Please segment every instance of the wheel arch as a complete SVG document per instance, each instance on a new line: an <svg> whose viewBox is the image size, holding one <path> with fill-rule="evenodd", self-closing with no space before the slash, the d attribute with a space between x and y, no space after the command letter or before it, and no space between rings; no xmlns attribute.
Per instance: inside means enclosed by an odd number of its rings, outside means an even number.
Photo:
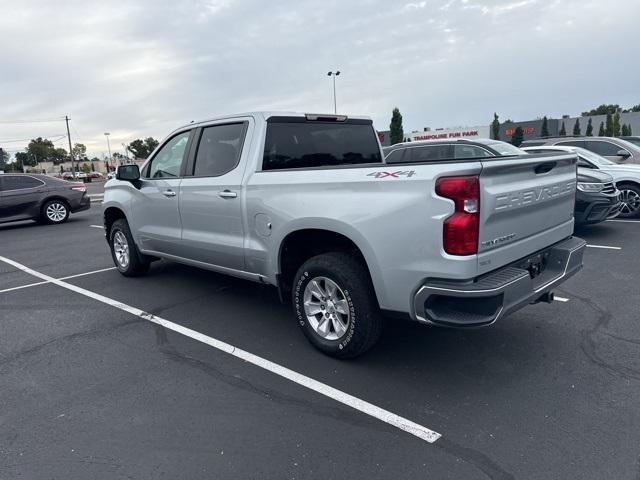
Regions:
<svg viewBox="0 0 640 480"><path fill-rule="evenodd" d="M103 215L103 219L105 231L105 235L107 239L109 239L111 228L114 222L120 219L125 219L129 223L126 215L123 209L117 206L110 206L104 209Z"/></svg>
<svg viewBox="0 0 640 480"><path fill-rule="evenodd" d="M291 287L295 274L300 266L310 257L331 251L345 251L353 254L362 260L372 281L379 303L383 300L381 296L383 292L380 273L378 269L375 255L369 243L351 226L338 222L326 223L326 218L324 222L317 222L313 221L299 222L281 235L275 255L272 261L275 268L277 284L280 292L281 298L286 299Z"/></svg>

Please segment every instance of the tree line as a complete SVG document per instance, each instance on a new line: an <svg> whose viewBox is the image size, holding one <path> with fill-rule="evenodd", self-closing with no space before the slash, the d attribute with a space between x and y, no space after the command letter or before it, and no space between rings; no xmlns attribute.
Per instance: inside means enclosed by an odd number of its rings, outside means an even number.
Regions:
<svg viewBox="0 0 640 480"><path fill-rule="evenodd" d="M50 139L39 137L31 139L24 151L14 153L15 162L9 163L10 157L5 151L0 159L0 164L9 170L21 171L28 167L37 167L38 163L43 162L51 162L56 166L71 160L68 150L61 147L56 147L54 143ZM126 150L133 155L135 159L146 159L154 149L158 146L159 142L151 136L144 139L137 139L126 145ZM101 161L96 157L89 159L87 155L87 149L85 145L81 143L75 143L72 149L73 159L79 163L88 162ZM121 162L126 159L125 155L118 152L113 152L112 158ZM91 167L87 166L83 168L94 168L92 162Z"/></svg>
<svg viewBox="0 0 640 480"><path fill-rule="evenodd" d="M621 124L621 117L619 113L640 112L640 103L626 110L620 109L618 105L602 105L588 112L583 112L581 117L596 115L606 115L605 121L600 123L597 135L610 137L631 136L633 135L631 124ZM573 126L572 135L577 136L593 136L594 126L593 128L592 118L588 118L585 133L583 134L580 118L576 118L575 122ZM524 132L521 126L516 126L510 140L513 145L520 146L524 139ZM499 116L494 111L494 117L491 126L492 138L500 140L500 125ZM543 116L540 137L547 137L551 136L549 130L547 116ZM563 119L558 135L563 136L567 135L566 123ZM618 109L615 111L611 111L614 107Z"/></svg>

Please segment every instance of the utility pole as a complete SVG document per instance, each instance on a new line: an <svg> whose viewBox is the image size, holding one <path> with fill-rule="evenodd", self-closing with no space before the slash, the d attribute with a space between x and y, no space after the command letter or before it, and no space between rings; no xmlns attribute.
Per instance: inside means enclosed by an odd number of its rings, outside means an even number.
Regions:
<svg viewBox="0 0 640 480"><path fill-rule="evenodd" d="M340 76L340 71L332 72L334 71L329 71L327 75L333 77L333 86L334 106L334 114L337 114L337 110L336 91L336 78L339 74Z"/></svg>
<svg viewBox="0 0 640 480"><path fill-rule="evenodd" d="M109 155L109 163L112 164L113 162L112 156L111 154L109 137L110 133L109 132L105 132L104 134L107 140L108 149Z"/></svg>
<svg viewBox="0 0 640 480"><path fill-rule="evenodd" d="M75 169L75 164L72 149L72 145L70 136L69 125L69 120L68 116L65 116L66 125L68 138L69 148L69 154L71 159L72 167L72 173L75 179L75 174L76 170Z"/></svg>

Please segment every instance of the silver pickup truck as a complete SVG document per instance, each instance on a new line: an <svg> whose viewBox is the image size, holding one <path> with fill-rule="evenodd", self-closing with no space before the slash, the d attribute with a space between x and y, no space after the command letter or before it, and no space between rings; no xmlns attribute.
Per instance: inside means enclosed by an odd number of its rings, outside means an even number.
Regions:
<svg viewBox="0 0 640 480"><path fill-rule="evenodd" d="M186 125L172 132L152 154L140 170L136 165L120 166L116 178L106 184L103 207L105 231L117 269L126 277L146 273L152 260L163 258L278 287L282 299L291 299L296 320L311 343L325 353L342 358L357 356L373 346L381 334L383 316L404 316L425 324L458 327L486 326L527 304L553 300L552 290L580 269L585 242L572 236L576 172L576 154L476 157L416 164L386 164L370 118L293 113L259 112L217 118Z"/></svg>

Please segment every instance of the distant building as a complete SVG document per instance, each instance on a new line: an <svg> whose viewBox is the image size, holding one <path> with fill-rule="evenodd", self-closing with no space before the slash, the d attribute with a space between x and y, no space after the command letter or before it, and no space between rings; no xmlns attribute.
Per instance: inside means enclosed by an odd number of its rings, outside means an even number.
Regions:
<svg viewBox="0 0 640 480"><path fill-rule="evenodd" d="M486 126L466 127L439 129L432 130L427 127L421 131L415 131L405 135L405 141L442 140L454 138L492 138L491 125ZM579 120L581 135L585 135L589 119L591 118L593 131L592 135L597 136L600 125L606 123L606 115L597 115L589 117L570 117L566 115L559 119L548 118L547 125L549 136L558 136L564 122L566 132L568 136L572 135L576 120ZM536 119L518 122L506 122L500 124L500 140L510 141L517 127L522 127L524 141L541 137L543 119ZM640 112L632 112L628 113L620 113L620 125L626 124L631 126L633 135L640 135ZM382 146L390 146L390 131L379 131L378 135Z"/></svg>

